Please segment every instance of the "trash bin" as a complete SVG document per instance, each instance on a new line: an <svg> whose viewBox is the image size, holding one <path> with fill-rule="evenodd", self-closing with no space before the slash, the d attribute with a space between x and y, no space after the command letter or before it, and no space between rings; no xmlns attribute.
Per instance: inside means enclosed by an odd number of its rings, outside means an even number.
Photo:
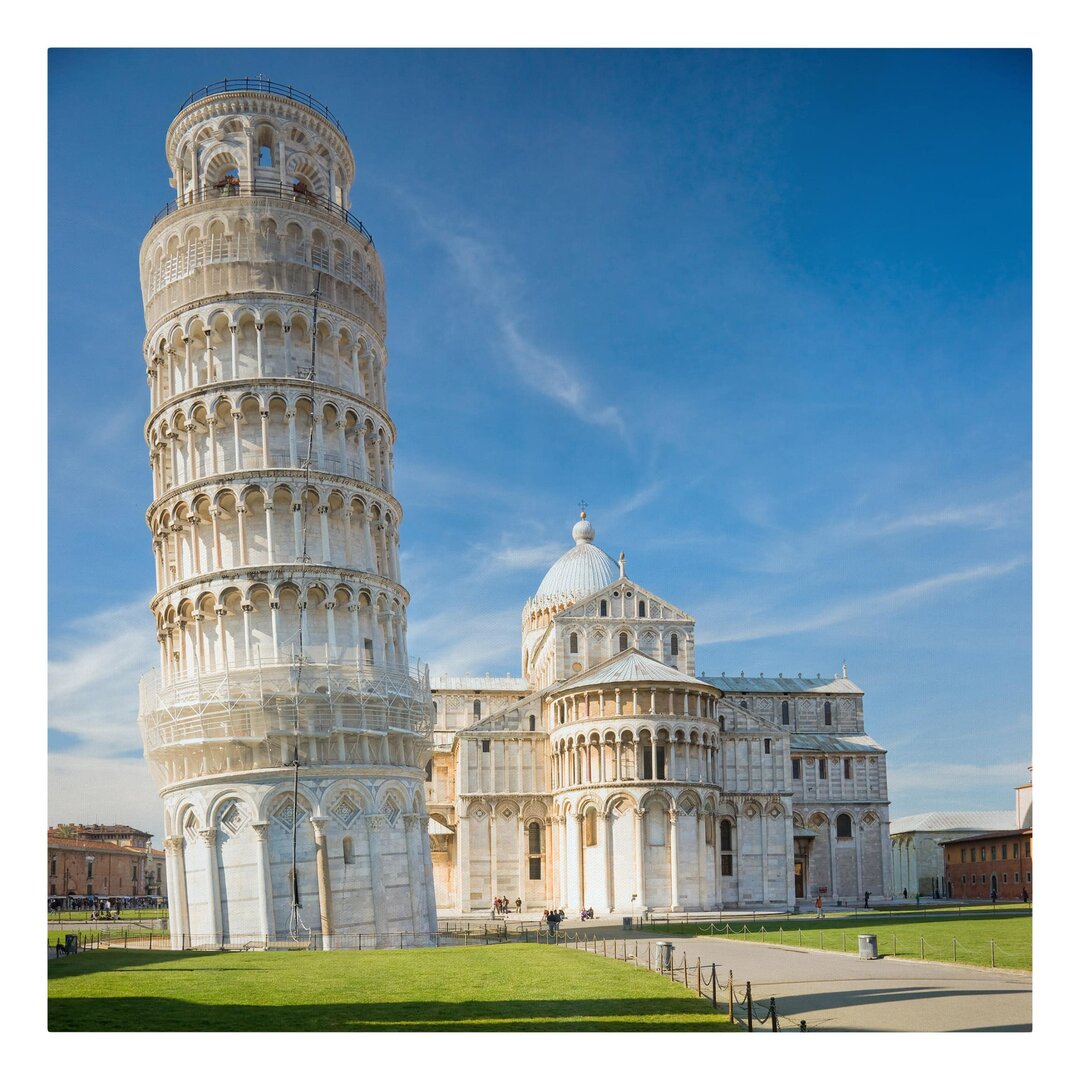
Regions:
<svg viewBox="0 0 1080 1080"><path fill-rule="evenodd" d="M69 934L65 934L65 953L68 955L73 955L77 953L78 949L78 938L76 934Z"/></svg>
<svg viewBox="0 0 1080 1080"><path fill-rule="evenodd" d="M623 916L622 921L622 927L624 931L628 931L633 929L633 920L632 916Z"/></svg>
<svg viewBox="0 0 1080 1080"><path fill-rule="evenodd" d="M875 959L879 958L876 934L858 935L859 955L859 959Z"/></svg>
<svg viewBox="0 0 1080 1080"><path fill-rule="evenodd" d="M656 969L659 971L670 971L672 966L673 946L672 942L662 941L656 942Z"/></svg>

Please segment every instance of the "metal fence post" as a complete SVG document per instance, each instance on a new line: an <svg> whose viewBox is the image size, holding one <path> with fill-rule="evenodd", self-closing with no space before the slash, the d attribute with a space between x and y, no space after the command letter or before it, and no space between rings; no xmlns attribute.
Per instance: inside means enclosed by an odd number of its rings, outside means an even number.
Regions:
<svg viewBox="0 0 1080 1080"><path fill-rule="evenodd" d="M775 1033L779 1031L779 1026L775 1003L775 997L770 997L770 1012L772 1024L772 1029Z"/></svg>
<svg viewBox="0 0 1080 1080"><path fill-rule="evenodd" d="M746 1000L747 1008L748 1032L752 1032L754 1019L753 1012L753 1008L752 989L750 981L747 981L746 988Z"/></svg>
<svg viewBox="0 0 1080 1080"><path fill-rule="evenodd" d="M712 965L712 1002L714 1010L716 1009L716 989L717 991L716 982L717 980L715 962Z"/></svg>
<svg viewBox="0 0 1080 1080"><path fill-rule="evenodd" d="M995 954L995 943L993 939L990 940L991 956L991 966L993 969L996 965Z"/></svg>

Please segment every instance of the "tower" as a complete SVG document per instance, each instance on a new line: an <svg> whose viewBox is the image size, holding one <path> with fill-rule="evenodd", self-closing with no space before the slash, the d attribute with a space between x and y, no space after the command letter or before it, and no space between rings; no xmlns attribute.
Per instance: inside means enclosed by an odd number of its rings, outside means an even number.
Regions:
<svg viewBox="0 0 1080 1080"><path fill-rule="evenodd" d="M436 927L423 768L430 743L431 699L426 670L409 668L406 639L407 591L401 586L398 549L401 508L393 493L394 426L387 411L384 276L371 236L348 208L356 164L346 136L330 110L308 96L261 78L220 82L193 93L167 130L166 151L175 197L155 219L140 251L150 412L146 425L154 492L146 517L152 535L158 586L152 602L162 666L141 681L139 720L145 752L164 803L168 888L173 942L271 940L317 932L327 948L338 934L372 933L420 942Z"/></svg>

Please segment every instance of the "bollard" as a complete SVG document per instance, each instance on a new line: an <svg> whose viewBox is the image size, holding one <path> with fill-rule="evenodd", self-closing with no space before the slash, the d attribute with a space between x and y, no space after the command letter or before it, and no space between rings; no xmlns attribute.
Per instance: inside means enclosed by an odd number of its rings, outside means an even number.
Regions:
<svg viewBox="0 0 1080 1080"><path fill-rule="evenodd" d="M716 1009L716 971L715 962L712 965L712 1002L714 1010Z"/></svg>
<svg viewBox="0 0 1080 1080"><path fill-rule="evenodd" d="M729 969L728 991L729 1001L729 1023L735 1025L736 1021L734 1009L733 971Z"/></svg>
<svg viewBox="0 0 1080 1080"><path fill-rule="evenodd" d="M925 941L920 935L920 959L925 959Z"/></svg>
<svg viewBox="0 0 1080 1080"><path fill-rule="evenodd" d="M798 939L799 945L801 948L803 943L802 938L802 930L803 929L799 928L798 933Z"/></svg>
<svg viewBox="0 0 1080 1080"><path fill-rule="evenodd" d="M990 940L991 960L991 966L993 969L996 965L995 958L995 943L993 939Z"/></svg>
<svg viewBox="0 0 1080 1080"><path fill-rule="evenodd" d="M779 1031L779 1026L775 1003L775 997L770 997L770 1012L772 1024L772 1031L777 1032Z"/></svg>
<svg viewBox="0 0 1080 1080"><path fill-rule="evenodd" d="M802 1033L807 1031L807 1024L806 1020L800 1020L800 1025L799 1029Z"/></svg>
<svg viewBox="0 0 1080 1080"><path fill-rule="evenodd" d="M752 1032L754 1019L753 1014L753 1004L751 983L747 980L746 989L746 1002L747 1006L748 1032Z"/></svg>
<svg viewBox="0 0 1080 1080"><path fill-rule="evenodd" d="M957 939L953 938L952 940L953 950L953 961L955 964L957 957Z"/></svg>

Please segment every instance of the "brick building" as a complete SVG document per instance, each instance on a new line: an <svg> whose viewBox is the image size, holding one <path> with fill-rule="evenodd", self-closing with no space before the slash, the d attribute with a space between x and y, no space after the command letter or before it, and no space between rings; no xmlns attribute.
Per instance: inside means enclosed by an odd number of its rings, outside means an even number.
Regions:
<svg viewBox="0 0 1080 1080"><path fill-rule="evenodd" d="M967 836L943 843L947 894L950 898L989 900L995 892L997 900L1023 900L1032 898L1032 828L981 833Z"/></svg>
<svg viewBox="0 0 1080 1080"><path fill-rule="evenodd" d="M995 894L998 900L1031 900L1033 896L1032 830L1033 826L1033 786L1029 783L1015 788L1015 824L1013 828L989 831L960 837L942 842L945 870L946 895L951 898L990 900Z"/></svg>
<svg viewBox="0 0 1080 1080"><path fill-rule="evenodd" d="M126 826L81 825L69 824L48 829L47 842L47 893L49 897L75 896L122 897L165 896L164 853L150 848L151 834Z"/></svg>

